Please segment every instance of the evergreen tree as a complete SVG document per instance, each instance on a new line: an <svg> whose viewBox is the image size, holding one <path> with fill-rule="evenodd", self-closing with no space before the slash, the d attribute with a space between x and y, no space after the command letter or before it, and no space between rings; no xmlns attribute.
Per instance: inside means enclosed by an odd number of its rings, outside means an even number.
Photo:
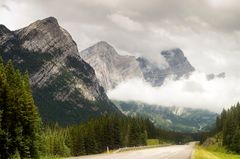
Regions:
<svg viewBox="0 0 240 159"><path fill-rule="evenodd" d="M29 84L29 80L26 76L22 76L18 70L15 70L11 61L7 63L6 67L3 66L2 60L0 60L0 102L1 120L0 144L1 158L8 158L12 156L16 153L22 158L38 158L38 135L40 124L40 119L35 105L34 104Z"/></svg>
<svg viewBox="0 0 240 159"><path fill-rule="evenodd" d="M234 151L239 153L240 151L240 128L240 105L238 102L236 105L227 110L224 109L221 114L217 119L216 122L217 132L222 132L223 135L222 144L228 148L229 150Z"/></svg>
<svg viewBox="0 0 240 159"><path fill-rule="evenodd" d="M71 152L73 156L77 156L84 155L86 154L85 149L84 139L83 130L82 131L83 127L82 126L78 127L79 126L75 126L71 128L70 129L70 144L69 148L70 147L72 152Z"/></svg>

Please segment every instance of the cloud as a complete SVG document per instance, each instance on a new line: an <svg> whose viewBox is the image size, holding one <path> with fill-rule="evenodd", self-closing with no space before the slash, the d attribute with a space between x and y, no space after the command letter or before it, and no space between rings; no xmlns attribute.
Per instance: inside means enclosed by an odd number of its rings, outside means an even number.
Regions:
<svg viewBox="0 0 240 159"><path fill-rule="evenodd" d="M2 4L0 7L1 8L2 8L8 11L11 11L10 7L5 4Z"/></svg>
<svg viewBox="0 0 240 159"><path fill-rule="evenodd" d="M220 112L223 107L229 107L234 104L240 100L239 93L240 95L240 89L235 86L238 84L238 79L233 77L219 78L209 81L208 80L205 73L195 72L187 79L182 79L178 81L174 81L169 79L160 87L152 87L147 83L139 79L132 79L124 82L118 85L115 89L110 91L107 93L110 98L115 100L132 101L130 100L144 102L150 104L154 104L166 106L177 106L184 107L201 108L208 109L213 111Z"/></svg>
<svg viewBox="0 0 240 159"><path fill-rule="evenodd" d="M118 26L129 31L141 31L143 30L143 26L139 23L133 20L126 16L124 16L120 14L112 14L108 16L109 19Z"/></svg>

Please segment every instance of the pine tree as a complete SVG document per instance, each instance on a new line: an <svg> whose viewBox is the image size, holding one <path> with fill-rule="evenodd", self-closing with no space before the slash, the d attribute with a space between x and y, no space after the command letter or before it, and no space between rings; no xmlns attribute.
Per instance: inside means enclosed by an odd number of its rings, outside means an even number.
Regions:
<svg viewBox="0 0 240 159"><path fill-rule="evenodd" d="M78 127L80 126L75 126L71 128L70 129L70 137L71 135L70 140L71 140L69 148L70 147L71 147L72 153L73 156L77 156L84 155L86 154L84 142L83 128L82 126Z"/></svg>
<svg viewBox="0 0 240 159"><path fill-rule="evenodd" d="M8 158L16 153L20 155L21 158L38 158L37 142L37 133L39 132L40 120L36 107L34 104L29 85L29 80L26 76L22 76L18 70L15 70L11 61L10 60L4 68L3 65L2 60L0 60L0 96L1 125L0 142L1 158Z"/></svg>

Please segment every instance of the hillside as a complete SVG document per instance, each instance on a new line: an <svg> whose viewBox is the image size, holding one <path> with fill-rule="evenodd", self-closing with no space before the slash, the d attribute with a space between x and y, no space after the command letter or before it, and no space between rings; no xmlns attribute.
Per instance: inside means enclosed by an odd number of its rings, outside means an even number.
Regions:
<svg viewBox="0 0 240 159"><path fill-rule="evenodd" d="M217 114L209 111L207 110L188 108L178 107L166 107L158 105L151 105L143 103L136 102L132 102L114 101L115 104L124 114L132 116L139 115L149 118L156 126L168 130L183 132L195 132L209 130L213 125L215 121Z"/></svg>

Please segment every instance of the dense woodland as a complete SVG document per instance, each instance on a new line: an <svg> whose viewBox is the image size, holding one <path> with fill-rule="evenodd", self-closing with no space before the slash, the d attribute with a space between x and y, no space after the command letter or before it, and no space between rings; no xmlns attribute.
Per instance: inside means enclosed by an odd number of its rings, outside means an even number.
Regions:
<svg viewBox="0 0 240 159"><path fill-rule="evenodd" d="M22 75L17 69L16 71L10 61L5 67L0 59L0 158L5 159L15 156L21 156L21 158L38 158L39 146L38 137L39 139L40 125L40 119L35 105L34 104L27 74Z"/></svg>
<svg viewBox="0 0 240 159"><path fill-rule="evenodd" d="M227 147L229 150L234 151L238 153L240 153L240 105L238 102L237 104L231 107L230 109L226 110L224 109L219 117L217 117L216 124L216 131L222 135L222 145Z"/></svg>
<svg viewBox="0 0 240 159"><path fill-rule="evenodd" d="M155 132L151 133L153 127L151 123L147 120L139 117L133 118L120 117L119 115L107 115L88 121L87 123L69 127L63 128L60 127L56 124L49 125L44 128L45 129L43 137L43 140L46 145L43 150L44 154L51 155L67 156L71 155L75 156L99 153L107 150L107 146L110 150L113 149L117 149L124 146L135 146L146 145L146 141L148 137L155 137Z"/></svg>
<svg viewBox="0 0 240 159"><path fill-rule="evenodd" d="M142 146L146 145L148 139L158 139L163 142L182 144L194 140L199 140L203 134L199 133L195 134L173 132L165 131L155 127L149 120L141 117L129 117L121 116L113 114L114 115L107 115L93 119L84 124L62 128L55 124L45 126L42 140L45 144L45 146L42 150L43 154L49 155L66 156L74 156L91 154L100 153L106 151L107 147L111 150L121 148L121 147Z"/></svg>
<svg viewBox="0 0 240 159"><path fill-rule="evenodd" d="M73 125L66 127L61 127L56 124L42 123L37 108L34 103L29 82L28 74L22 74L17 70L14 69L12 62L8 62L5 67L1 59L0 61L0 159L13 158L38 158L41 156L73 156L93 154L103 152L108 148L111 150L129 146L138 146L147 144L147 139L158 139L162 141L176 143L182 143L199 139L204 135L200 134L190 134L165 131L155 127L151 121L145 118L139 117L127 117L123 115L115 114L105 115L77 125Z"/></svg>

